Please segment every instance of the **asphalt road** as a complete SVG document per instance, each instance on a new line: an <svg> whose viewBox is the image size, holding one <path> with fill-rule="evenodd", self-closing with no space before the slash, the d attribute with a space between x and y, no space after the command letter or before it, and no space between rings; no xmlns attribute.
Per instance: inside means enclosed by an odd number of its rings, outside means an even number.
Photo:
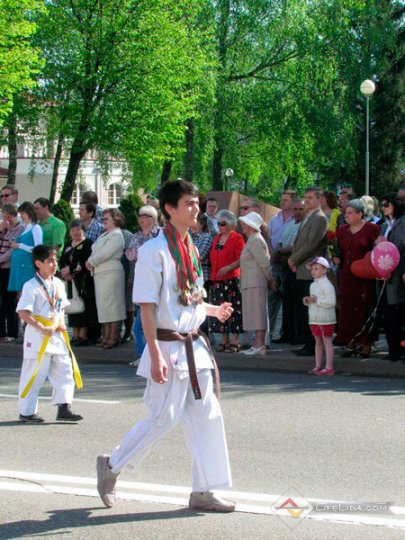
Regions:
<svg viewBox="0 0 405 540"><path fill-rule="evenodd" d="M186 509L189 490L190 465L180 426L171 432L136 471L124 470L120 477L117 505L112 509L104 509L95 491L95 458L99 452L109 452L131 426L145 414L142 402L144 383L127 365L89 364L81 365L85 388L76 394L75 408L85 419L76 425L58 423L49 400L50 387L44 388L39 412L47 419L44 425L24 425L17 421L16 393L20 363L14 358L2 358L0 362L0 539L29 538L109 539L119 535L134 539L242 538L357 539L405 539L405 475L403 414L405 380L344 376L321 379L300 374L245 371L222 371L222 404L226 425L234 485L228 496L237 501L237 512L231 515L200 514ZM369 505L363 513L359 511L359 503L389 503L389 512ZM352 509L337 503L357 503Z"/></svg>

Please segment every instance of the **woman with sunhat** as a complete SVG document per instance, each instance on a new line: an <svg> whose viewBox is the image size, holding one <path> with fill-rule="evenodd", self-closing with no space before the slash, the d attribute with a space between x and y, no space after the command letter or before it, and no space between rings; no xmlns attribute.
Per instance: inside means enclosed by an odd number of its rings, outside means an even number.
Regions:
<svg viewBox="0 0 405 540"><path fill-rule="evenodd" d="M273 286L270 264L270 257L268 247L260 232L260 228L263 223L261 216L255 212L251 212L239 218L243 233L248 237L240 258L240 267L241 271L240 286L242 294L242 318L244 331L255 331L255 344L250 348L242 353L248 355L262 355L266 354L265 335L268 324L268 311L267 292L269 285Z"/></svg>

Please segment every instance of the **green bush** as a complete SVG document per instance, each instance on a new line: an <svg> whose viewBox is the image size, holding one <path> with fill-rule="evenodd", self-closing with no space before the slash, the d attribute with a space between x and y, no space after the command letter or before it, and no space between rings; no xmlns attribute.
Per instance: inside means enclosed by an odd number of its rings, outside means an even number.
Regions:
<svg viewBox="0 0 405 540"><path fill-rule="evenodd" d="M138 195L134 193L129 193L126 197L122 198L119 207L119 209L123 214L125 218L125 228L133 233L141 229L138 221L138 212L141 207L145 204L142 200Z"/></svg>
<svg viewBox="0 0 405 540"><path fill-rule="evenodd" d="M70 223L75 219L74 213L69 203L65 199L61 199L52 206L52 212L54 216L58 218L64 222L68 231Z"/></svg>

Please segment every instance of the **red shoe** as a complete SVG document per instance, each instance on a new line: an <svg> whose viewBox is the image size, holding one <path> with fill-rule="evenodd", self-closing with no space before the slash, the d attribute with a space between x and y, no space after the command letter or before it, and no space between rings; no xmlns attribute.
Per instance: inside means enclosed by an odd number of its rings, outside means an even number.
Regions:
<svg viewBox="0 0 405 540"><path fill-rule="evenodd" d="M321 370L321 368L319 367L314 367L313 369L308 371L308 374L313 375L317 375Z"/></svg>
<svg viewBox="0 0 405 540"><path fill-rule="evenodd" d="M332 376L335 374L334 369L329 369L325 368L319 371L320 372L314 373L318 376Z"/></svg>

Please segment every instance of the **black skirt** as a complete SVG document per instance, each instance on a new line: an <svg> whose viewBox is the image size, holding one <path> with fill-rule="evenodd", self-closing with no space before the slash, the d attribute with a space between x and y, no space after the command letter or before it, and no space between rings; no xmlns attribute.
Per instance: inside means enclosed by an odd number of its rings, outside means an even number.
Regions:
<svg viewBox="0 0 405 540"><path fill-rule="evenodd" d="M210 302L214 305L219 305L225 302L230 302L234 310L232 315L228 320L223 323L214 317L208 317L209 332L221 334L228 333L238 334L243 332L242 321L242 302L239 284L239 278L231 278L231 279L219 281L215 281L211 283L210 292Z"/></svg>

